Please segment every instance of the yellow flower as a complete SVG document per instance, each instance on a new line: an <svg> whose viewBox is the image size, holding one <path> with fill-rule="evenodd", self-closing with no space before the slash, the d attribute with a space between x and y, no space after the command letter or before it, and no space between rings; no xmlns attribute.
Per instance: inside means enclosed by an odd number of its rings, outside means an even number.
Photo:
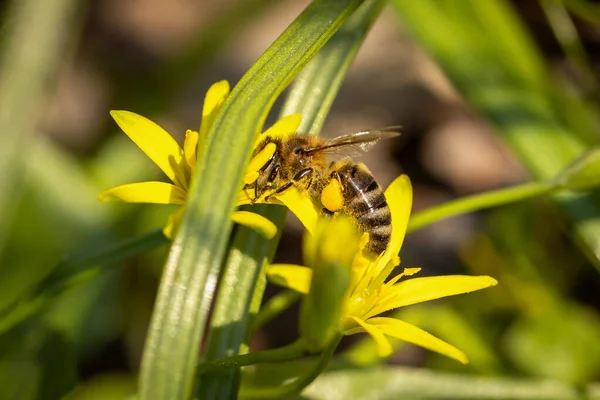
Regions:
<svg viewBox="0 0 600 400"><path fill-rule="evenodd" d="M496 285L497 281L487 276L442 276L402 279L420 272L420 268L407 268L401 273L392 277L391 273L400 262L398 255L404 238L412 204L412 189L408 177L403 175L396 179L384 192L392 214L392 237L387 250L376 258L361 250L354 256L351 269L350 283L343 300L342 314L339 325L339 331L344 335L350 335L362 332L368 333L377 343L380 356L388 356L393 350L387 336L415 344L455 359L463 363L468 362L465 354L456 348L413 325L394 318L378 316L383 313L401 307L453 295L465 293ZM266 270L270 281L305 294L309 293L312 274L312 270L303 266L284 264L273 264ZM360 249L368 242L368 234L363 234ZM311 245L318 246L319 242Z"/></svg>
<svg viewBox="0 0 600 400"><path fill-rule="evenodd" d="M163 231L168 238L172 238L180 223L192 177L195 171L199 141L201 145L217 114L229 93L229 85L227 81L221 81L212 85L205 96L200 133L190 130L186 132L183 148L180 147L173 137L157 124L144 117L128 111L111 111L111 115L120 127L139 148L162 170L172 183L154 181L126 184L109 189L98 195L101 201L117 200L126 202L180 205L179 209L172 214ZM276 233L277 228L271 221L257 214L246 211L235 211L232 216L233 221L256 230L271 239ZM295 132L300 124L301 115L295 114L281 119L264 133L271 135L282 135ZM265 158L266 151L253 158L247 169L244 180L250 180L265 163L270 155ZM242 191L236 202L236 206L251 203L247 191ZM292 203L300 197L292 191L287 195ZM306 200L297 200L300 205ZM278 202L276 198L272 202Z"/></svg>

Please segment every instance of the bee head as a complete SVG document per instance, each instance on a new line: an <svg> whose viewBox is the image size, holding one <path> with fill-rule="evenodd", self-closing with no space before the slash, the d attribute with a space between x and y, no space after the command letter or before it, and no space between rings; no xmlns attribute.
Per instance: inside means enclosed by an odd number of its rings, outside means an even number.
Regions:
<svg viewBox="0 0 600 400"><path fill-rule="evenodd" d="M315 158L316 154L309 150L314 149L317 138L304 135L293 135L293 136L282 142L281 153L283 175L289 178L294 176L299 172L307 168L313 167L317 157Z"/></svg>
<svg viewBox="0 0 600 400"><path fill-rule="evenodd" d="M294 160L294 164L300 166L298 167L304 168L308 166L311 162L312 158L312 154L306 151L306 148L302 146L298 146L293 148L291 156Z"/></svg>

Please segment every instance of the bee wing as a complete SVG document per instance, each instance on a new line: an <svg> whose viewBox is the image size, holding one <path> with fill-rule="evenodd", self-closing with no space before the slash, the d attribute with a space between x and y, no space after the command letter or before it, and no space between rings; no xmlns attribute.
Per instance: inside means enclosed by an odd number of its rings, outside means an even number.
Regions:
<svg viewBox="0 0 600 400"><path fill-rule="evenodd" d="M324 152L340 156L356 156L368 151L380 140L396 137L400 135L399 126L391 126L376 130L363 131L337 137L327 141L324 145L306 150L309 153Z"/></svg>

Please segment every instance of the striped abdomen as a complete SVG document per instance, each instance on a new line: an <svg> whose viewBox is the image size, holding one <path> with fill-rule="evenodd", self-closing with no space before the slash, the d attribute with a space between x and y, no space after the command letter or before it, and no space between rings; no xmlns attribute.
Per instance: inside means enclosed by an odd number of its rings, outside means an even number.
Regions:
<svg viewBox="0 0 600 400"><path fill-rule="evenodd" d="M369 234L369 241L366 247L370 251L376 254L380 254L386 249L391 237L391 214L382 190L366 167L361 164L357 164L348 162L336 168L338 174L343 188L345 211L355 218L361 230Z"/></svg>

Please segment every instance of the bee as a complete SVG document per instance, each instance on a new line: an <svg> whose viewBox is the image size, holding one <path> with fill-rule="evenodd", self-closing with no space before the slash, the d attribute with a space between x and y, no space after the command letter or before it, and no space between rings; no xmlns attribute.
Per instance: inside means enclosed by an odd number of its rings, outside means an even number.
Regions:
<svg viewBox="0 0 600 400"><path fill-rule="evenodd" d="M276 150L259 172L258 179L244 188L254 190L254 202L268 191L273 191L266 197L281 193L295 185L300 191L306 191L312 199L320 202L323 207L323 214L332 215L340 211L350 216L357 224L359 231L370 234L366 249L377 255L385 250L391 238L391 214L382 190L367 167L362 163L354 162L351 157L370 150L378 140L399 136L398 127L389 127L379 130L362 131L329 139L295 133L283 139L268 137L259 143L254 152L254 156L270 143L276 144Z"/></svg>

